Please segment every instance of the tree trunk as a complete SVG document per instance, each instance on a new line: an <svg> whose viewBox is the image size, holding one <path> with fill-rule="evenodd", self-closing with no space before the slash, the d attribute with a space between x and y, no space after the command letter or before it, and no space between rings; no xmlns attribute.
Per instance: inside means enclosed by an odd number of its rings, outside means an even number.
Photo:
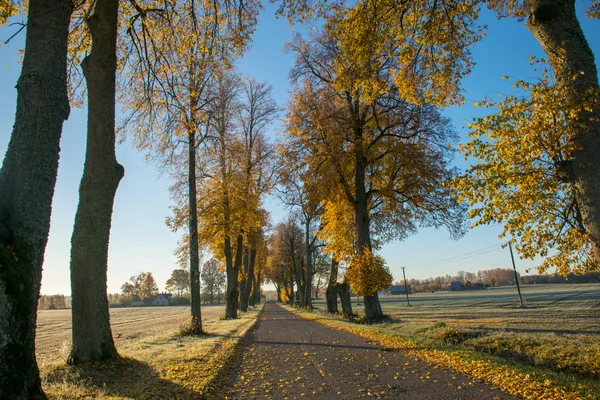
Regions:
<svg viewBox="0 0 600 400"><path fill-rule="evenodd" d="M15 123L0 174L0 330L2 338L0 342L0 398L20 400L46 398L42 390L35 355L36 318L43 260L50 224L51 206L58 168L59 146L63 123L68 117L69 111L66 83L67 79L66 64L68 30L73 4L70 0L29 0L25 50L21 73L17 86L17 102Z"/></svg>
<svg viewBox="0 0 600 400"><path fill-rule="evenodd" d="M355 208L355 219L357 231L357 237L359 254L361 258L365 251L372 251L370 235L370 223L368 211L368 199L365 182L366 160L360 151L357 150L356 155L355 197L356 195ZM364 301L365 317L367 321L374 321L381 320L384 316L379 301L377 293L364 295Z"/></svg>
<svg viewBox="0 0 600 400"><path fill-rule="evenodd" d="M332 260L329 280L328 285L326 292L327 312L338 314L337 295L337 291L336 287L338 276L338 266L339 264L335 257L336 256L332 256Z"/></svg>
<svg viewBox="0 0 600 400"><path fill-rule="evenodd" d="M254 306L260 303L260 286L258 282L260 282L260 272L258 276L258 278L254 273L252 276L252 292L250 296L250 303L249 301L250 306Z"/></svg>
<svg viewBox="0 0 600 400"><path fill-rule="evenodd" d="M232 264L232 255L229 236L225 238L225 247L226 261L228 253L229 255L226 267L227 282L226 295L226 304L225 319L237 319L237 314L239 298L238 277L240 265L242 264L243 242L243 236L238 234L236 248L236 256Z"/></svg>
<svg viewBox="0 0 600 400"><path fill-rule="evenodd" d="M256 249L252 247L249 251L249 257L247 264L247 268L245 272L247 276L246 280L242 286L240 298L240 308L242 312L247 312L252 285L254 273L254 268L256 257Z"/></svg>
<svg viewBox="0 0 600 400"><path fill-rule="evenodd" d="M115 85L117 63L116 48L118 10L118 0L98 0L95 5L94 13L88 20L92 38L92 51L81 63L88 89L88 132L84 170L79 190L80 198L75 220L71 244L72 333L72 346L68 362L75 364L113 359L118 357L111 331L106 288L109 238L115 194L124 173L123 167L117 162L115 152Z"/></svg>
<svg viewBox="0 0 600 400"><path fill-rule="evenodd" d="M198 228L197 205L196 170L196 132L190 129L188 132L188 186L189 217L190 255L190 284L192 328L192 333L197 334L202 333L201 304L200 281L199 251L198 244Z"/></svg>
<svg viewBox="0 0 600 400"><path fill-rule="evenodd" d="M288 303L290 306L294 305L295 296L294 289L294 278L292 277L289 284L290 290L288 298ZM293 274L295 274L295 270L294 269Z"/></svg>
<svg viewBox="0 0 600 400"><path fill-rule="evenodd" d="M339 294L342 306L342 315L346 318L350 318L353 314L351 301L350 294L350 288L347 282L337 283L336 285L337 293Z"/></svg>
<svg viewBox="0 0 600 400"><path fill-rule="evenodd" d="M280 294L281 287L279 285L275 284L274 286L275 286L277 298L277 302L280 303L282 302L281 293Z"/></svg>
<svg viewBox="0 0 600 400"><path fill-rule="evenodd" d="M597 71L594 56L584 35L576 15L574 0L525 0L531 12L526 26L542 46L550 62L559 85L565 88L570 103L579 104L593 93L596 99L599 87ZM592 241L596 266L600 261L600 106L595 102L590 111L580 113L576 125L580 127L570 139L576 150L574 152L568 166L569 177L574 186L577 200L583 219L584 226Z"/></svg>
<svg viewBox="0 0 600 400"><path fill-rule="evenodd" d="M310 219L307 218L306 221L305 231L306 251L306 258L307 262L306 266L305 289L304 293L303 306L305 307L312 308L312 280L313 276L312 265L312 247L310 241Z"/></svg>

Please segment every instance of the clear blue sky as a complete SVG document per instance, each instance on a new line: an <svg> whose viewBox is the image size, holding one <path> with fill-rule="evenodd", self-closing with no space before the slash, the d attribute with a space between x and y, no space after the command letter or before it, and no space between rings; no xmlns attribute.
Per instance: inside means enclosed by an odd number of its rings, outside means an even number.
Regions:
<svg viewBox="0 0 600 400"><path fill-rule="evenodd" d="M169 206L168 177L162 176L128 142L118 146L117 158L125 168L125 177L121 182L116 196L109 253L108 286L109 292L118 292L121 284L140 271L152 271L161 289L177 264L173 252L180 233L171 233L163 221L170 215ZM500 267L510 267L510 256L507 249L499 249L501 226L475 228L459 241L452 241L445 230L425 229L404 241L387 244L382 252L396 280L402 279L402 266L407 267L407 278L420 278L455 273L460 270L472 271ZM481 115L482 111L472 106L472 102L482 100L484 96L495 97L497 93L508 94L513 92L510 83L500 80L503 75L519 78L536 78L525 55L543 56L542 49L522 23L510 19L498 21L492 13L484 12L482 22L488 25L487 37L473 49L472 54L477 64L473 71L463 82L467 102L464 106L449 108L443 112L451 119L464 140L467 123L473 118ZM59 174L54 198L51 229L45 258L41 290L43 294L70 294L69 271L70 241L78 197L78 187L83 168L86 128L86 110L73 109L63 131ZM293 64L293 55L283 53L283 44L290 40L292 31L287 22L274 16L275 7L267 4L261 16L251 49L239 63L239 70L273 86L274 98L282 108L286 105L290 88L288 73ZM8 45L0 48L0 156L5 153L14 120L16 99L15 85L19 75L18 50L23 47L24 38L23 34ZM600 54L600 21L581 17L583 28L595 54ZM285 211L275 198L265 202L275 223L283 218ZM517 259L517 267L521 272L535 264ZM0 41L10 36L8 27L0 30ZM582 14L583 7L588 2L578 2L578 11ZM456 158L457 166L466 166L462 159ZM275 133L278 128L273 126L271 133Z"/></svg>

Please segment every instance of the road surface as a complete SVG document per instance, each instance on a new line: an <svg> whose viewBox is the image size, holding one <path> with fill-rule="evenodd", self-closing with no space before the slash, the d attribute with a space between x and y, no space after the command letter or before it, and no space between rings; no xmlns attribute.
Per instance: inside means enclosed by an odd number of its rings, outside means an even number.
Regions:
<svg viewBox="0 0 600 400"><path fill-rule="evenodd" d="M385 351L361 337L347 332L327 327L313 321L302 318L273 303L267 303L254 329L246 339L244 351L232 373L226 399L334 399L376 398L389 399L510 399L513 398L487 385L478 383L466 376L406 357L401 352Z"/></svg>

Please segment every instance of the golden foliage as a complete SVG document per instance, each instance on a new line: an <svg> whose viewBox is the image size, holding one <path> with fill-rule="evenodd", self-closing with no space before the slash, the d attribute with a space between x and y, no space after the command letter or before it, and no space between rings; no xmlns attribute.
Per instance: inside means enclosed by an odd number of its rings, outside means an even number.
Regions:
<svg viewBox="0 0 600 400"><path fill-rule="evenodd" d="M364 249L361 254L356 254L351 260L348 268L344 276L348 281L353 292L358 295L369 296L373 295L382 290L387 289L392 285L393 278L382 257L375 255L368 249Z"/></svg>
<svg viewBox="0 0 600 400"><path fill-rule="evenodd" d="M513 86L523 92L523 96L509 96L499 102L488 100L475 104L483 107L497 109L497 113L475 120L469 127L474 130L468 134L472 140L461 146L461 151L466 157L473 157L477 162L452 183L454 188L473 208L469 216L476 219L474 226L495 222L504 223L504 230L500 237L509 235L522 257L532 259L538 255L546 258L539 268L540 273L551 268L564 275L571 271L582 273L596 269L595 262L591 254L591 241L582 222L577 195L571 182L569 165L574 148L569 138L578 129L576 123L578 114L591 108L598 97L593 95L577 104L569 103L561 89L555 84L543 60L532 59L532 64L538 64L541 69L541 80L535 84L517 80Z"/></svg>
<svg viewBox="0 0 600 400"><path fill-rule="evenodd" d="M27 2L19 0L0 0L0 26L4 25L11 18L20 14L24 13L27 9Z"/></svg>

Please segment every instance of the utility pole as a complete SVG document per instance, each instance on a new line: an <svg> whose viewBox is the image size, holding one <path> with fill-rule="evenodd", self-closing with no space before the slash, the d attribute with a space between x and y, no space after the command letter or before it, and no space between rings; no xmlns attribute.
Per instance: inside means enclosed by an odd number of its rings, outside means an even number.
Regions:
<svg viewBox="0 0 600 400"><path fill-rule="evenodd" d="M509 247L512 263L517 287L520 301L520 308L524 308L521 292L520 287L518 274L516 269L514 257L512 247L510 241L509 243Z"/></svg>
<svg viewBox="0 0 600 400"><path fill-rule="evenodd" d="M402 267L404 280L405 289L407 304L409 307L410 305L408 293L408 287L405 272L405 267Z"/></svg>

